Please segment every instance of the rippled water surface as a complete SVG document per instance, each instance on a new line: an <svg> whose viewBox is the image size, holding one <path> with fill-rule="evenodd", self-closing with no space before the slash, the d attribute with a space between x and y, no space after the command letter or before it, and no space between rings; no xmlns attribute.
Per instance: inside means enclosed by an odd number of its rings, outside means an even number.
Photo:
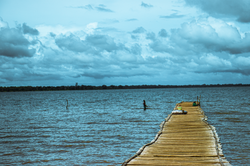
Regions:
<svg viewBox="0 0 250 166"><path fill-rule="evenodd" d="M176 103L183 101L195 101L197 96L201 96L201 106L208 118L208 122L212 125L216 127L218 135L221 139L224 155L232 165L246 165L250 163L250 87L227 87L223 88L189 88L155 89L115 90L81 91L61 91L39 92L4 92L0 93L0 165L113 165L121 165L124 161L132 156L145 144L153 140L159 129L159 125L173 109ZM143 109L143 99L151 107L145 111ZM66 108L67 102L68 99L68 108Z"/></svg>

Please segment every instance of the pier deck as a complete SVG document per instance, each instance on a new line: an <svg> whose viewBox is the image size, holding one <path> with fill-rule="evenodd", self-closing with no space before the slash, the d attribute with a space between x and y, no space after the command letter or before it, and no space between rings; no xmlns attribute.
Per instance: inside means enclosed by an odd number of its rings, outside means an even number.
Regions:
<svg viewBox="0 0 250 166"><path fill-rule="evenodd" d="M214 127L210 125L206 122L206 117L202 109L198 106L193 106L193 102L182 102L177 104L183 107L181 108L189 113L185 114L170 114L162 126L160 131L152 142L144 146L138 151L136 155L127 160L123 165L140 166L145 165L143 166L153 165L151 166L168 165L230 165L224 156L222 152L221 144L219 143L219 139L217 135Z"/></svg>

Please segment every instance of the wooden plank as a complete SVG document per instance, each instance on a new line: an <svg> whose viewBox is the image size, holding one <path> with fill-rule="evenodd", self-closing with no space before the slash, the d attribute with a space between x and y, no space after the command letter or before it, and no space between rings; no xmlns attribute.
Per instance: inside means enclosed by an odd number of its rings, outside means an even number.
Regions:
<svg viewBox="0 0 250 166"><path fill-rule="evenodd" d="M219 161L195 161L191 160L190 162L190 159L187 163L187 161L179 160L173 160L175 161L166 160L168 161L164 160L153 159L145 160L147 159L141 160L133 159L135 160L131 161L128 165L156 165L154 166L159 165L167 165L165 164L170 165L221 165Z"/></svg>
<svg viewBox="0 0 250 166"><path fill-rule="evenodd" d="M219 162L219 160L217 156L215 157L181 157L183 158L175 157L171 157L167 158L163 157L158 157L157 159L159 160L172 161L170 160L175 161L202 161L200 162L205 161L214 161ZM156 158L152 157L143 157L139 156L135 159L138 160L145 160L143 159L149 160L153 160Z"/></svg>

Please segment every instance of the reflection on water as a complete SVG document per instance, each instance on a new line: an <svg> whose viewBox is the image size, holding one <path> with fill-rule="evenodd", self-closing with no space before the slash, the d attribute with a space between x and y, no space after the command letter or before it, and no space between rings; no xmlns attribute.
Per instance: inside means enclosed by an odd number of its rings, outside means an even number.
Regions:
<svg viewBox="0 0 250 166"><path fill-rule="evenodd" d="M78 91L29 92L18 92L0 93L0 164L21 165L19 164L33 165L120 165L127 159L134 155L139 148L153 140L159 129L159 125L171 112L177 102L196 100L196 96L201 95L202 107L208 117L208 122L216 127L218 135L221 139L223 148L223 152L227 159L233 165L242 165L250 163L250 127L250 96L249 98L250 87L236 87L232 88L194 88L160 89L118 90ZM143 110L143 100L146 100L149 109ZM67 104L68 99L68 108L66 108Z"/></svg>

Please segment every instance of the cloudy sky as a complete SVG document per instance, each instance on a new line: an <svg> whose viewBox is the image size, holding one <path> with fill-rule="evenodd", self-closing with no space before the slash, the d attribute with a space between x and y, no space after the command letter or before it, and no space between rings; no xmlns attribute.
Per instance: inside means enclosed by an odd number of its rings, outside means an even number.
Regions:
<svg viewBox="0 0 250 166"><path fill-rule="evenodd" d="M250 0L244 0L139 0L52 0L0 0L0 86L50 86L73 85L77 82L81 85L139 85L143 84L166 85L209 84L240 83L250 83Z"/></svg>

